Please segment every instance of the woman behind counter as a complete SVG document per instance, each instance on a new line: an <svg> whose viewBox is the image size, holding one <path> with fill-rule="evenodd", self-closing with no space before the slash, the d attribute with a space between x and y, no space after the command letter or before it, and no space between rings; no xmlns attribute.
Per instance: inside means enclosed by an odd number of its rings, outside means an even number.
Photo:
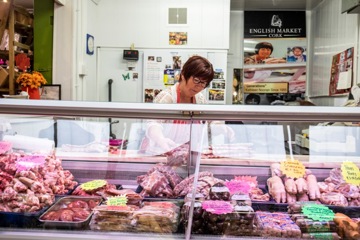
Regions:
<svg viewBox="0 0 360 240"><path fill-rule="evenodd" d="M205 96L201 93L210 83L214 77L214 70L212 65L206 58L199 56L191 56L184 65L181 71L179 82L169 88L162 90L154 99L153 103L162 103L199 104L203 104L207 103ZM156 146L160 147L166 152L178 146L179 142L185 142L189 141L189 136L187 136L184 124L176 124L179 123L183 123L185 122L174 120L176 121L162 121L149 121L147 124L146 138L150 141L141 147L151 147L151 142ZM215 128L213 134L224 134L229 136L229 138L234 138L234 132L223 124L217 123ZM164 123L170 123L172 124L170 129L165 130ZM214 127L214 121L212 125ZM175 143L176 140L178 144Z"/></svg>
<svg viewBox="0 0 360 240"><path fill-rule="evenodd" d="M206 103L205 96L200 92L203 90L210 84L214 77L214 72L212 64L205 58L198 56L191 56L188 60L184 65L181 71L179 82L171 87L160 92L156 97L153 102L156 103L194 103L201 104Z"/></svg>

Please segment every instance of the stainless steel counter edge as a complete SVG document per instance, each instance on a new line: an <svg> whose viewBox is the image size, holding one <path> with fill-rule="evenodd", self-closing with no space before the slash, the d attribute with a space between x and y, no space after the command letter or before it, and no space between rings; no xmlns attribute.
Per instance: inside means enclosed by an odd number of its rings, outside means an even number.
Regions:
<svg viewBox="0 0 360 240"><path fill-rule="evenodd" d="M67 240L72 239L83 240L117 240L121 239L124 240L129 239L133 240L156 239L169 239L174 240L181 239L185 239L185 236L182 234L167 234L145 233L132 233L95 231L85 230L87 231L75 231L71 230L65 231L45 230L11 230L3 228L2 230L0 227L0 239L13 240L50 240L48 239L57 240Z"/></svg>
<svg viewBox="0 0 360 240"><path fill-rule="evenodd" d="M149 240L154 239L158 240L160 239L165 240L167 239L172 240L185 239L185 236L182 234L166 234L144 233L132 233L110 232L83 231L66 231L68 232L34 230L30 231L11 231L7 229L0 229L0 239L13 240L50 240L48 239L57 240L67 240L71 239L82 240L104 240L129 240L127 239L136 240L142 240L146 239ZM261 237L237 236L206 235L192 235L191 239L197 240L210 239L254 239L252 240L261 239L266 239ZM273 239L278 239L276 238L270 238Z"/></svg>
<svg viewBox="0 0 360 240"><path fill-rule="evenodd" d="M331 107L309 106L266 106L234 105L213 105L209 104L205 105L195 104L168 104L134 103L100 102L76 101L29 100L6 99L0 99L0 113L7 114L25 114L49 116L99 117L124 118L151 119L174 119L213 120L247 120L288 121L338 121L357 122L360 118L360 109L355 107Z"/></svg>

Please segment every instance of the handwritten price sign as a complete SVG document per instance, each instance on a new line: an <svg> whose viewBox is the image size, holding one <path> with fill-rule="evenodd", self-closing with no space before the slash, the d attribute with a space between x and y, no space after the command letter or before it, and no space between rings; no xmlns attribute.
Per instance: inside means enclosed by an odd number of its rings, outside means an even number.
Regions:
<svg viewBox="0 0 360 240"><path fill-rule="evenodd" d="M229 190L231 194L240 193L246 194L249 193L250 189L250 184L248 182L242 181L233 180L225 182L225 185Z"/></svg>
<svg viewBox="0 0 360 240"><path fill-rule="evenodd" d="M107 181L105 180L93 180L88 182L87 182L80 185L81 188L86 191L91 191L102 187L106 185L107 183Z"/></svg>
<svg viewBox="0 0 360 240"><path fill-rule="evenodd" d="M204 201L202 204L202 208L208 212L215 214L225 214L233 212L233 207L229 202L221 201Z"/></svg>
<svg viewBox="0 0 360 240"><path fill-rule="evenodd" d="M341 172L344 179L346 183L347 183L359 186L360 184L360 173L359 169L356 164L355 164L352 162L346 161L342 163L341 168Z"/></svg>
<svg viewBox="0 0 360 240"><path fill-rule="evenodd" d="M302 163L297 160L293 160L289 159L280 163L280 169L284 175L285 174L287 177L296 178L300 178L304 176L305 174L305 167Z"/></svg>
<svg viewBox="0 0 360 240"><path fill-rule="evenodd" d="M326 206L319 204L307 204L303 206L302 211L304 215L313 220L318 221L332 221L334 218L334 212Z"/></svg>
<svg viewBox="0 0 360 240"><path fill-rule="evenodd" d="M109 206L126 206L126 205L128 201L127 197L125 196L127 195L119 195L121 196L109 197L106 203Z"/></svg>

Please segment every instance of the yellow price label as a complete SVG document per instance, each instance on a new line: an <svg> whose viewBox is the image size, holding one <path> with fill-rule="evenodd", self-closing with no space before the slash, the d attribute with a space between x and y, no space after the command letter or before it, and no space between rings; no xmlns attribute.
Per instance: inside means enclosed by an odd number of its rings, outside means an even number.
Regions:
<svg viewBox="0 0 360 240"><path fill-rule="evenodd" d="M280 169L284 175L285 174L288 177L295 178L299 178L304 176L305 174L305 167L300 161L296 160L287 159L287 160L281 162L280 165Z"/></svg>
<svg viewBox="0 0 360 240"><path fill-rule="evenodd" d="M85 191L90 191L95 190L104 186L108 183L107 182L106 180L93 180L88 182L87 182L80 185L81 188Z"/></svg>
<svg viewBox="0 0 360 240"><path fill-rule="evenodd" d="M360 174L359 167L355 164L354 163L349 161L346 161L342 163L341 167L341 171L344 181L347 183L359 186L360 184Z"/></svg>
<svg viewBox="0 0 360 240"><path fill-rule="evenodd" d="M127 195L118 195L120 196L110 197L108 198L106 202L107 205L110 206L126 206L126 205L128 201L128 200L126 196Z"/></svg>

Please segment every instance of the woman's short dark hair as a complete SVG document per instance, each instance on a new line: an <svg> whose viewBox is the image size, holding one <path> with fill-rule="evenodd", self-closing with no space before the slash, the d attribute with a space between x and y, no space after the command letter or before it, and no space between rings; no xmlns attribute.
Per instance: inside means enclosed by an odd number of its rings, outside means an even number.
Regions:
<svg viewBox="0 0 360 240"><path fill-rule="evenodd" d="M262 48L266 48L271 50L271 54L273 51L273 45L271 43L267 42L261 42L257 44L256 43L255 49L255 53L258 54L259 50Z"/></svg>
<svg viewBox="0 0 360 240"><path fill-rule="evenodd" d="M207 81L207 87L213 79L214 77L214 70L212 65L206 58L199 56L191 56L186 62L183 67L181 71L181 76L183 76L184 77L186 82L192 77L194 77ZM181 82L181 77L180 80Z"/></svg>

